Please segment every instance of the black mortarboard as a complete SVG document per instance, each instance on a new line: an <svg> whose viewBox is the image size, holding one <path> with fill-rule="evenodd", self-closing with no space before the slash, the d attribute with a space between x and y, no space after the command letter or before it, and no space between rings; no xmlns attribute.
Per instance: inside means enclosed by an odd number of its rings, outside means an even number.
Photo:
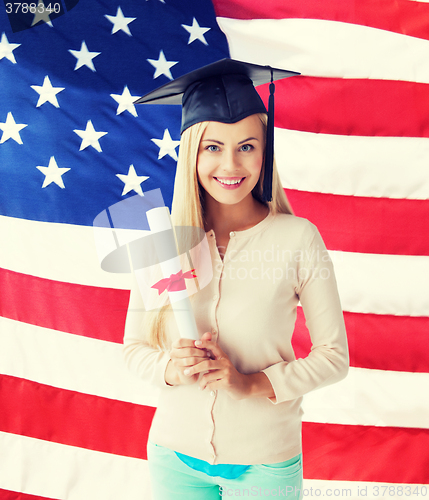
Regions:
<svg viewBox="0 0 429 500"><path fill-rule="evenodd" d="M182 104L182 121L181 132L194 124L204 121L216 121L224 123L235 123L253 114L260 113L268 113L262 101L254 86L271 82L270 89L263 192L262 197L264 201L272 201L272 170L274 146L274 86L273 81L292 76L299 75L299 73L228 59L223 59L186 74L137 99L136 104Z"/></svg>

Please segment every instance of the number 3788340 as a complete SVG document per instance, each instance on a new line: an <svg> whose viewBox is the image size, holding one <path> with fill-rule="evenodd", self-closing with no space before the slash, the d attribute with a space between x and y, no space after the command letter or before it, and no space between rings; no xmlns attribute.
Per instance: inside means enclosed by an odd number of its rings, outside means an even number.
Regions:
<svg viewBox="0 0 429 500"><path fill-rule="evenodd" d="M42 14L46 12L50 14L54 13L58 14L61 10L61 3L50 3L46 5L42 2L37 3L28 3L15 2L11 3L6 3L6 14L18 14L20 13L25 14L29 13L34 14Z"/></svg>

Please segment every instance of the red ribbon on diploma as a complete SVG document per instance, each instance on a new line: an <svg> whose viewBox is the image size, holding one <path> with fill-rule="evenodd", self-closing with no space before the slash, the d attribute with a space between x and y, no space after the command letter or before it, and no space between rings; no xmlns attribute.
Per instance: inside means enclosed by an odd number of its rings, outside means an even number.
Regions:
<svg viewBox="0 0 429 500"><path fill-rule="evenodd" d="M161 280L150 287L158 289L159 296L164 290L171 291L181 291L186 290L185 279L189 279L197 277L194 273L195 269L193 269L184 273L180 270L177 274L172 274L169 278L165 278Z"/></svg>

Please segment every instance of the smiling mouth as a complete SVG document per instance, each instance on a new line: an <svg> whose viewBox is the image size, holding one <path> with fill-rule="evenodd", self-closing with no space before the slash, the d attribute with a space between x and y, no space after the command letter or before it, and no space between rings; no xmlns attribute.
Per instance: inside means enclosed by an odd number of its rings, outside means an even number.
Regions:
<svg viewBox="0 0 429 500"><path fill-rule="evenodd" d="M225 187L238 187L244 181L245 177L227 178L220 178L214 177L215 180L220 184Z"/></svg>

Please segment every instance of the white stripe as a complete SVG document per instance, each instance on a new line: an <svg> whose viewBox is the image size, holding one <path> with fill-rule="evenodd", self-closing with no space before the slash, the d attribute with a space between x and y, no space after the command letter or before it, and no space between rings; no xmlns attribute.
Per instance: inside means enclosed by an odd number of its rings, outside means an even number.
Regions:
<svg viewBox="0 0 429 500"><path fill-rule="evenodd" d="M303 488L303 500L315 500L322 497L341 500L378 500L382 499L397 500L404 500L404 498L412 498L416 500L421 497L426 498L429 493L429 487L423 484L389 483L357 481L322 480L310 479L304 479ZM305 477L305 459L304 457L303 466ZM288 497L294 499L293 497L290 492ZM385 468L389 468L388 463Z"/></svg>
<svg viewBox="0 0 429 500"><path fill-rule="evenodd" d="M158 399L158 391L149 384L140 380L129 371L125 365L121 345L39 327L0 317L0 373L18 377L60 388L123 401L151 406L156 406Z"/></svg>
<svg viewBox="0 0 429 500"><path fill-rule="evenodd" d="M343 310L351 312L368 313L404 316L429 316L429 256L414 256L367 254L335 251L329 251L334 264L336 277Z"/></svg>
<svg viewBox="0 0 429 500"><path fill-rule="evenodd" d="M0 248L0 266L9 270L53 280L74 283L111 288L129 289L131 275L110 273L102 270L97 255L94 237L94 229L89 226L79 226L68 224L57 224L0 216L0 233L2 237L2 242Z"/></svg>
<svg viewBox="0 0 429 500"><path fill-rule="evenodd" d="M379 137L345 136L295 131L275 128L276 160L283 187L313 192L369 197L381 197L401 199L429 199L429 177L428 172L429 138Z"/></svg>
<svg viewBox="0 0 429 500"><path fill-rule="evenodd" d="M116 455L98 452L17 435L0 432L0 488L30 494L61 500L116 500L121 499L138 500L151 498L149 477L147 461Z"/></svg>
<svg viewBox="0 0 429 500"><path fill-rule="evenodd" d="M128 402L153 406L157 405L158 391L128 372L122 357L122 346L18 323L0 317L0 369L2 373L56 387ZM421 396L429 385L429 374L397 372L351 368L348 377L339 383L308 394L304 397L305 420L318 422L407 427L428 427L426 415L429 411L429 401L423 401ZM22 346L26 346L26 355L22 357Z"/></svg>
<svg viewBox="0 0 429 500"><path fill-rule="evenodd" d="M305 395L303 401L303 421L323 423L353 425L361 425L424 428L429 428L429 399L421 396L427 392L429 385L429 373L417 373L386 371L351 367L346 378L339 382L311 392Z"/></svg>
<svg viewBox="0 0 429 500"><path fill-rule="evenodd" d="M84 226L60 225L0 217L0 234L2 234L1 259L2 266L17 272L33 274L46 278L114 288L127 288L132 275L108 273L101 270L94 252L92 236L92 229ZM332 251L331 256L335 264L335 268L343 309L350 312L420 316L429 316L429 256L410 256L366 254ZM32 272L32 263L36 268L36 272Z"/></svg>
<svg viewBox="0 0 429 500"><path fill-rule="evenodd" d="M217 18L218 24L227 37L231 56L234 59L296 71L309 76L380 79L385 80L399 80L429 83L429 41L417 38L370 27L332 21L308 19L281 19L277 20L265 19L239 20L224 18Z"/></svg>

